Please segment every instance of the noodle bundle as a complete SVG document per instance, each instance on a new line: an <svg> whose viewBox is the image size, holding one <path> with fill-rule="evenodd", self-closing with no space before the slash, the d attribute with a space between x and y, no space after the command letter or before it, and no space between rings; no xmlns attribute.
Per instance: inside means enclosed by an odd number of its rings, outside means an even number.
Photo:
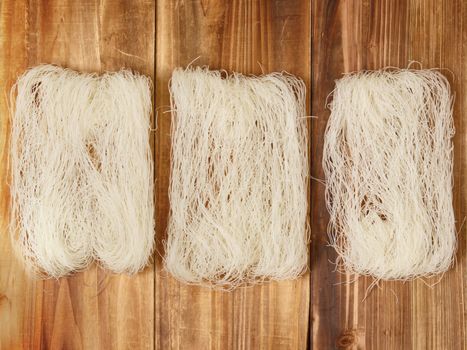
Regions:
<svg viewBox="0 0 467 350"><path fill-rule="evenodd" d="M11 209L10 232L16 250L35 274L57 278L86 267L94 258L103 266L114 272L136 273L146 265L151 254L154 239L153 167L149 141L151 106L150 80L143 76L126 71L98 75L81 73L51 65L42 65L30 69L21 76L12 90L14 110L12 117L10 155L11 179Z"/></svg>
<svg viewBox="0 0 467 350"><path fill-rule="evenodd" d="M169 193L171 210L168 227L168 240L166 244L166 269L181 281L227 289L268 279L288 279L300 276L307 264L307 143L307 132L305 116L305 86L303 81L287 74L274 73L258 77L249 77L236 73L230 75L200 67L174 70L170 86L172 102L172 161Z"/></svg>
<svg viewBox="0 0 467 350"><path fill-rule="evenodd" d="M454 132L452 112L453 100L447 79L436 70L395 69L391 70L367 71L349 74L337 81L330 106L331 112L325 135L323 165L326 178L326 190L327 204L330 215L329 233L331 242L338 254L338 260L347 271L372 276L378 279L409 279L444 272L451 266L456 248L455 222L452 201L453 148L452 139Z"/></svg>

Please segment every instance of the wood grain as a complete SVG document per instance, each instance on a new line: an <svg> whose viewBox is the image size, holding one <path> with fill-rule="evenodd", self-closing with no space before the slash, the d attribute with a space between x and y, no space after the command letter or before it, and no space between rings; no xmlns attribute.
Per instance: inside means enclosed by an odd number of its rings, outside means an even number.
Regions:
<svg viewBox="0 0 467 350"><path fill-rule="evenodd" d="M455 137L454 204L459 231L459 246L456 265L433 287L426 285L436 283L438 279L410 282L382 282L374 290L368 291L372 279L360 277L355 283L349 283L356 277L337 273L329 262L335 259L334 251L325 247L328 217L324 204L324 188L318 183L312 184L312 319L312 331L310 341L313 349L466 349L467 324L465 299L467 287L466 276L466 226L460 227L466 215L466 185L464 180L467 161L465 149L467 137L466 118L466 70L467 4L463 1L396 1L386 0L364 1L314 1L313 3L312 54L312 114L319 117L312 124L312 142L313 156L312 177L323 178L321 159L324 130L329 113L325 106L327 96L342 73L362 69L376 69L388 66L405 67L412 60L421 62L424 68L438 67L449 69L444 71L449 78L456 95L454 114L457 133Z"/></svg>
<svg viewBox="0 0 467 350"><path fill-rule="evenodd" d="M94 266L69 278L34 282L27 278L12 253L6 229L8 221L8 193L6 167L1 167L2 206L0 248L0 349L36 348L65 349L120 349L153 348L154 340L154 267L150 266L142 273L132 277L109 274ZM77 1L6 1L1 2L1 42L3 54L0 69L2 88L8 89L19 74L27 67L42 63L53 63L84 71L94 71L117 70L123 67L131 68L153 77L154 69L155 6L151 1L99 1L95 0ZM8 118L6 96L1 97L1 115L2 165L7 163Z"/></svg>
<svg viewBox="0 0 467 350"><path fill-rule="evenodd" d="M167 192L169 175L170 129L169 98L167 86L172 70L178 66L185 66L194 60L196 65L208 65L214 69L224 68L230 71L240 71L246 74L286 70L304 78L309 89L310 77L310 2L305 0L283 1L178 1L160 0L157 7L156 104L158 112L158 128L156 136L158 202L157 207L157 228L158 246L162 255L169 207ZM157 258L156 266L156 349L306 349L308 326L309 274L295 281L268 284L236 290L230 293L214 291L204 288L182 285L163 271L161 258Z"/></svg>
<svg viewBox="0 0 467 350"><path fill-rule="evenodd" d="M26 34L26 5L24 1L2 2L0 12L0 76L0 90L2 94L0 98L0 132L1 154L0 181L0 303L0 349L20 349L31 341L34 335L23 330L28 327L33 314L34 300L33 296L35 284L30 282L26 276L20 272L20 266L12 254L8 236L9 195L8 180L8 171L5 165L8 160L9 124L8 117L8 101L6 92L12 81L24 68L27 64L27 49L25 40Z"/></svg>
<svg viewBox="0 0 467 350"><path fill-rule="evenodd" d="M225 0L158 0L82 0L1 0L0 6L0 138L2 163L0 177L0 349L253 349L467 349L467 273L466 242L467 224L461 225L467 214L466 154L467 132L467 2L460 0L274 0ZM311 182L311 273L296 281L267 284L228 293L181 285L163 271L162 258L169 206L167 195L170 163L170 123L168 83L173 68L186 65L196 59L194 64L252 73L286 70L303 78L309 90L310 114L319 117L311 122L312 142L312 177L322 179L321 158L324 130L329 113L325 106L327 96L342 73L359 69L375 69L390 65L405 67L411 59L422 62L424 67L444 67L456 94L454 114L456 130L455 142L454 203L459 233L459 246L456 265L432 288L421 282L385 282L368 292L372 279L362 278L351 284L355 277L334 272L335 253L327 245L327 216L323 186L317 181ZM131 277L110 275L94 266L72 277L55 281L32 281L25 274L13 254L7 234L9 202L7 162L9 130L7 92L16 78L25 68L43 62L56 63L86 71L114 70L124 66L138 70L154 78L156 93L157 129L155 138L157 247L155 263L139 275Z"/></svg>

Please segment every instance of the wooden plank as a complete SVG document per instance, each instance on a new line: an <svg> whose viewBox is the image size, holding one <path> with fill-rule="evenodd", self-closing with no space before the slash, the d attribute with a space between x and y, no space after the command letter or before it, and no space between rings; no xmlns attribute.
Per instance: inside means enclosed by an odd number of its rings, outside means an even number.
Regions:
<svg viewBox="0 0 467 350"><path fill-rule="evenodd" d="M317 183L312 183L312 331L310 341L313 349L465 349L467 336L466 309L465 301L466 291L466 226L460 227L466 215L467 188L464 180L467 162L466 148L467 134L466 89L467 85L466 68L467 4L460 0L395 1L389 0L361 1L328 1L314 0L313 4L312 51L312 114L319 117L312 122L312 142L313 156L312 176L322 179L321 157L324 131L329 112L325 107L327 96L342 73L362 69L375 69L390 66L406 67L410 60L420 61L425 68L432 67L447 68L453 72L444 71L450 80L456 95L454 114L457 133L455 137L454 204L459 232L459 246L456 265L433 287L428 286L420 280L412 282L383 282L369 293L367 299L363 300L372 280L368 278L360 278L354 283L348 284L355 277L337 273L329 262L335 259L335 252L325 246L327 240L326 229L328 218L324 203L324 187ZM437 278L427 281L431 284L436 283Z"/></svg>
<svg viewBox="0 0 467 350"><path fill-rule="evenodd" d="M154 348L154 266L149 266L143 273L130 277L110 274L94 266L69 278L35 282L28 280L13 256L7 234L0 236L0 348L9 349L21 348L88 349L107 348L115 349ZM1 7L1 42L3 55L0 70L2 87L9 88L18 74L27 67L40 63L54 63L85 71L117 70L123 67L131 68L153 77L154 69L154 50L155 8L153 2L141 0L129 2L113 0L103 1L93 0L79 1L23 1L3 0ZM1 123L2 157L4 164L8 155L5 142L8 137L6 101L1 96ZM1 215L2 228L6 227L8 220L8 189L5 183L6 169L1 167L2 210Z"/></svg>
<svg viewBox="0 0 467 350"><path fill-rule="evenodd" d="M157 162L157 237L159 253L163 254L163 242L166 236L166 229L169 206L167 195L170 160L170 124L169 105L168 81L174 68L178 66L185 66L198 57L194 65L208 65L213 69L224 69L257 74L261 73L260 62L265 72L286 70L303 78L310 87L310 2L305 0L281 1L229 1L223 2L201 1L178 1L160 0L157 7L156 48L156 105L159 113L156 140ZM162 270L162 257L157 257L156 265L156 349L306 349L308 325L309 274L297 280L239 289L232 292L221 292L180 284Z"/></svg>
<svg viewBox="0 0 467 350"><path fill-rule="evenodd" d="M28 300L27 296L32 294L35 286L22 273L18 273L19 264L12 254L8 236L9 210L9 200L8 171L6 166L0 166L0 228L1 232L0 237L0 349L19 349L29 345L33 336L22 332L27 324L34 302L33 298ZM16 77L27 66L27 49L25 39L27 18L25 1L3 1L0 6L0 68L0 90L2 94L0 98L0 128L1 160L2 164L7 164L8 158L9 126L8 113L8 99L6 93Z"/></svg>

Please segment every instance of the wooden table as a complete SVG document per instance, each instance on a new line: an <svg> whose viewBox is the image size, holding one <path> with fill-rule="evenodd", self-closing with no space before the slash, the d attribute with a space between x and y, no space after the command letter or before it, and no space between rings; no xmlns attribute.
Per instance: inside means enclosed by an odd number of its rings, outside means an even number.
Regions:
<svg viewBox="0 0 467 350"><path fill-rule="evenodd" d="M0 233L0 349L293 349L467 349L466 225L460 226L467 214L466 153L467 129L467 2L460 0L342 1L320 0L230 1L136 0L132 1L100 0L50 0L46 1L2 0L0 4L0 133L2 165L0 172ZM167 194L169 175L170 129L168 82L173 68L186 65L196 59L195 64L256 74L284 70L302 77L308 86L308 113L318 118L310 120L311 150L311 176L322 180L321 157L324 130L329 113L325 105L334 83L344 72L393 66L405 67L412 60L421 62L424 67L444 67L456 94L454 117L457 132L455 138L454 203L459 232L459 246L456 265L432 288L422 281L381 283L366 295L371 279L362 277L352 284L355 276L334 272L335 253L327 245L326 229L328 218L324 202L324 186L311 179L310 223L312 230L310 253L311 271L298 280L245 288L229 293L182 285L162 270L162 259L169 204ZM7 92L18 75L26 68L39 63L54 63L85 71L100 71L133 68L154 78L156 129L153 141L156 166L157 253L153 264L135 277L112 275L94 266L71 277L58 280L32 281L25 274L13 254L8 237L9 192L7 167L9 132Z"/></svg>

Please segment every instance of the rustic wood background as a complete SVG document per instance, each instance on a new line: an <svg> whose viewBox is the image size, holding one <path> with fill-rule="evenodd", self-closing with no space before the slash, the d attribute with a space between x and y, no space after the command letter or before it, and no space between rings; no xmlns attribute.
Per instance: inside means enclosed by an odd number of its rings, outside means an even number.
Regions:
<svg viewBox="0 0 467 350"><path fill-rule="evenodd" d="M47 0L0 0L0 137L2 166L0 174L0 349L319 349L467 349L467 299L466 226L460 226L467 215L466 154L467 128L467 2L460 0L362 0L331 1L327 0L225 1L141 0ZM334 272L334 253L326 244L327 214L324 203L324 187L317 181L311 180L310 224L312 229L310 252L311 271L298 280L239 289L229 294L180 284L162 270L162 258L169 204L167 194L169 172L170 126L168 83L173 68L186 65L195 59L195 64L256 74L284 70L302 77L308 86L308 114L318 117L310 120L312 177L322 180L321 157L324 129L329 112L325 107L326 98L342 73L359 69L374 69L390 65L403 67L413 60L421 62L424 67L444 67L455 92L455 152L454 203L459 232L459 248L455 267L438 281L386 282L366 293L372 280L353 276ZM154 80L157 121L155 135L157 252L153 264L135 277L112 275L94 266L71 277L58 280L34 281L27 278L13 254L7 234L9 203L7 162L8 158L9 122L7 98L9 89L18 75L26 68L39 63L55 63L85 71L115 70L126 66L150 75Z"/></svg>

